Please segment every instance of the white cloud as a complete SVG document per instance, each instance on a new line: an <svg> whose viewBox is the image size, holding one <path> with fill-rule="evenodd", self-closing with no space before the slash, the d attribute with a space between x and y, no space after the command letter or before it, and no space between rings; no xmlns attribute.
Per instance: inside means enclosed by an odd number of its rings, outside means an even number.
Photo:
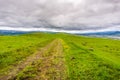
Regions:
<svg viewBox="0 0 120 80"><path fill-rule="evenodd" d="M5 27L3 26L8 26L12 28L19 29L17 28L25 29L25 28L29 30L30 28L34 28L34 29L38 28L42 28L46 29L51 28L53 28L49 30L53 30L58 27L62 27L59 29L66 29L67 26L67 29L71 28L76 30L77 29L75 28L84 30L93 29L93 31L97 29L104 29L108 28L112 30L112 28L116 28L118 27L112 25L114 24L118 24L119 26L120 20L120 10L119 12L120 6L120 1L118 0L78 0L0 0L0 29L3 28ZM109 27L112 26L114 27ZM8 29L10 29L9 27ZM21 27L22 26L24 27Z"/></svg>

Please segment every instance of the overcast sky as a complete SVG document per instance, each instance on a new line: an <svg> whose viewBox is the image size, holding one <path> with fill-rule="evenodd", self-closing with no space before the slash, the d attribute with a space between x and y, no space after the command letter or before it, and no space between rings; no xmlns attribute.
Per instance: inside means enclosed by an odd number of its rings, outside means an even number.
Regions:
<svg viewBox="0 0 120 80"><path fill-rule="evenodd" d="M84 32L91 31L89 32L100 31L105 31L120 30L120 0L0 0L0 29L3 30L21 30L28 31L32 30L49 31L57 31L66 32L66 31L74 33L75 32Z"/></svg>

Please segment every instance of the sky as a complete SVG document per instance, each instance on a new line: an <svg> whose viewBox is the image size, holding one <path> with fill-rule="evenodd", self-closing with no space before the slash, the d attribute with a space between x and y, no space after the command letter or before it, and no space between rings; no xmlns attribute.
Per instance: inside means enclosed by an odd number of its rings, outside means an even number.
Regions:
<svg viewBox="0 0 120 80"><path fill-rule="evenodd" d="M78 33L96 32L113 31L120 31L120 0L0 0L0 30L11 30L30 31L46 31L59 32Z"/></svg>

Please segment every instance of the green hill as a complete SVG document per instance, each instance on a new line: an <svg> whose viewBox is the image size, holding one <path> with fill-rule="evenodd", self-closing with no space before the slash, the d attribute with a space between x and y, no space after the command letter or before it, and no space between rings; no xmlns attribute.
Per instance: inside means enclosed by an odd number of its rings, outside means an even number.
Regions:
<svg viewBox="0 0 120 80"><path fill-rule="evenodd" d="M103 38L97 38L80 36L68 34L60 33L53 34L47 33L30 33L32 34L28 34L9 36L0 36L0 80L120 80L120 40L115 40Z"/></svg>

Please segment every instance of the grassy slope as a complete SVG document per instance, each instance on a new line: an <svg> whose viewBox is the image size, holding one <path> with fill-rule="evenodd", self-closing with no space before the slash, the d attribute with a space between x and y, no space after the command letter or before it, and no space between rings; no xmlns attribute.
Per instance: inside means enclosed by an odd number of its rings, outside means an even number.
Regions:
<svg viewBox="0 0 120 80"><path fill-rule="evenodd" d="M18 36L0 36L0 69L1 69L0 71L4 71L9 68L8 67L17 63L22 60L28 56L32 54L39 48L44 46L49 43L54 39L58 38L62 39L63 43L65 56L66 61L65 64L67 66L68 78L66 79L71 80L119 80L120 78L120 55L120 41L118 40L107 39L93 38L77 36L66 34L55 34L39 33L35 33L33 34L29 34Z"/></svg>
<svg viewBox="0 0 120 80"><path fill-rule="evenodd" d="M52 38L49 34L45 35L47 34L44 34L40 33L42 34L34 33L36 34L31 34L27 35L29 34L18 36L0 36L0 46L1 44L0 49L0 71L4 71L4 69L6 69L11 66L8 65L13 65L17 63L25 58L30 55L34 53L39 47L43 47L44 46L53 40L53 36Z"/></svg>
<svg viewBox="0 0 120 80"><path fill-rule="evenodd" d="M67 63L69 71L69 76L71 80L116 80L120 79L120 61L120 45L119 47L120 41L107 39L92 38L84 37L70 36L65 38L64 39L69 47L69 51L67 51L66 55L66 59L68 63Z"/></svg>

